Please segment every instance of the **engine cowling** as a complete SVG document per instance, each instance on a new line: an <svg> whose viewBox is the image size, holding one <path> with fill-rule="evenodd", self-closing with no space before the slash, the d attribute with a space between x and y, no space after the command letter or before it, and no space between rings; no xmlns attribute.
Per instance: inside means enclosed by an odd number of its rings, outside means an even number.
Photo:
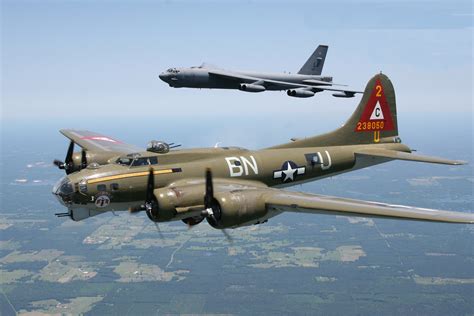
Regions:
<svg viewBox="0 0 474 316"><path fill-rule="evenodd" d="M209 224L215 228L221 229L226 228L232 228L262 223L268 213L264 199L260 190L243 190L241 191L234 191L216 192L213 207L214 216L207 218ZM154 221L164 221L179 218L189 225L200 223L200 215L204 208L203 201L204 186L188 185L178 187L155 189L154 194L157 199L159 210L157 216L150 216L155 214L146 214ZM195 217L192 221L189 218Z"/></svg>
<svg viewBox="0 0 474 316"><path fill-rule="evenodd" d="M287 91L287 95L292 97L305 98L312 97L316 94L314 92L306 89L300 88L302 89L295 89L289 90Z"/></svg>
<svg viewBox="0 0 474 316"><path fill-rule="evenodd" d="M344 98L351 98L355 96L355 93L353 92L347 91L341 91L343 92L338 92L331 94L335 97Z"/></svg>
<svg viewBox="0 0 474 316"><path fill-rule="evenodd" d="M255 84L240 84L239 90L249 92L262 92L266 90L266 89L264 86Z"/></svg>
<svg viewBox="0 0 474 316"><path fill-rule="evenodd" d="M257 224L261 223L265 221L265 217L268 213L265 202L260 191L256 190L250 191L240 191L216 193L215 198L216 205L213 207L214 217L207 217L208 222L212 227L220 229L229 228L233 228Z"/></svg>

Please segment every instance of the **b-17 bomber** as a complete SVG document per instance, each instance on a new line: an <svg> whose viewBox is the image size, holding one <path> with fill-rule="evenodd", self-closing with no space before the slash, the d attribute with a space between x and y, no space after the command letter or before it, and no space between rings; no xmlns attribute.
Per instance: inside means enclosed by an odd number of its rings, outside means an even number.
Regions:
<svg viewBox="0 0 474 316"><path fill-rule="evenodd" d="M301 139L259 150L251 150L235 147L181 149L161 141L151 141L145 150L122 142L110 137L84 130L60 130L71 141L64 161L54 161L58 167L67 173L53 188L53 193L66 208L67 212L55 214L78 221L110 211L128 211L132 213L144 213L154 222L182 221L191 227L205 220L214 228L224 229L264 223L271 218L285 212L293 212L458 223L474 223L474 214L443 210L437 210L289 191L282 188L340 174L395 160L401 160L452 165L460 165L466 162L413 154L410 148L402 143L398 132L397 113L394 87L385 74L377 74L369 81L359 104L349 120L341 127L329 133ZM81 147L80 151L74 152L75 145Z"/></svg>
<svg viewBox="0 0 474 316"><path fill-rule="evenodd" d="M179 68L174 67L166 70L159 75L160 79L169 84L170 87L179 88L198 88L221 89L231 89L254 93L268 91L277 91L286 90L288 96L300 98L304 98L313 97L316 93L324 91L332 91L334 97L351 98L361 92L346 88L336 86L344 86L332 82L333 78L330 76L323 76L321 75L328 49L327 45L319 45L302 67L296 74L288 73L267 73L252 71L241 71L227 70L210 64L204 63L199 67Z"/></svg>

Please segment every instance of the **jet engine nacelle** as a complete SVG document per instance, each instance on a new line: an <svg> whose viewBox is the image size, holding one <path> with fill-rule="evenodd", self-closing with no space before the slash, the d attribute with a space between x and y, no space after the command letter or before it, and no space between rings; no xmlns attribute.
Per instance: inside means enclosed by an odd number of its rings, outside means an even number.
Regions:
<svg viewBox="0 0 474 316"><path fill-rule="evenodd" d="M265 217L268 213L265 202L260 191L256 190L250 191L240 191L216 193L215 196L217 204L215 211L213 207L215 221L212 217L207 219L210 225L217 229L231 228L259 224L265 221Z"/></svg>
<svg viewBox="0 0 474 316"><path fill-rule="evenodd" d="M249 92L262 92L266 90L266 89L264 86L255 84L240 84L239 90Z"/></svg>
<svg viewBox="0 0 474 316"><path fill-rule="evenodd" d="M305 98L312 97L316 94L314 92L303 88L299 88L301 89L296 89L288 90L287 93L288 96L296 97L301 98Z"/></svg>
<svg viewBox="0 0 474 316"><path fill-rule="evenodd" d="M342 98L351 98L355 96L355 94L356 93L347 91L343 91L341 92L337 92L332 94L332 96Z"/></svg>

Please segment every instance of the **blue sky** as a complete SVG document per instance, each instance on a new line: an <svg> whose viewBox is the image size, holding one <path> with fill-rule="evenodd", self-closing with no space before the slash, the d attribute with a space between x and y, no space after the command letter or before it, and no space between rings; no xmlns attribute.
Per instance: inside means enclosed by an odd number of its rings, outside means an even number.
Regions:
<svg viewBox="0 0 474 316"><path fill-rule="evenodd" d="M308 99L289 98L282 92L252 94L235 91L172 89L158 79L158 74L168 67L198 65L204 61L232 69L272 71L297 71L318 44L329 44L329 51L323 74L332 75L335 82L348 84L354 88L362 89L373 74L382 71L390 76L396 88L399 112L407 116L429 112L446 115L451 123L460 115L473 115L472 73L473 21L472 1L242 1L16 1L2 1L2 118L3 123L21 120L50 119L80 127L84 119L130 119L137 120L146 116L176 118L252 116L284 117L291 112L293 117L312 115L340 124L350 115L359 99L340 100L323 93Z"/></svg>

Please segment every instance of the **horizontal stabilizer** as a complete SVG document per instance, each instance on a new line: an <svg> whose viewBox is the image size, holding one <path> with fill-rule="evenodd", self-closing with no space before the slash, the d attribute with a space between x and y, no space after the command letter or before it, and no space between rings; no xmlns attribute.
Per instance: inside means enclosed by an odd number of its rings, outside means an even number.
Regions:
<svg viewBox="0 0 474 316"><path fill-rule="evenodd" d="M419 155L405 152L384 149L374 148L372 149L365 149L356 151L355 154L361 156L366 156L386 158L399 160L414 161L421 162L442 164L453 165L462 165L468 163L464 161L454 160L450 160L436 157Z"/></svg>

